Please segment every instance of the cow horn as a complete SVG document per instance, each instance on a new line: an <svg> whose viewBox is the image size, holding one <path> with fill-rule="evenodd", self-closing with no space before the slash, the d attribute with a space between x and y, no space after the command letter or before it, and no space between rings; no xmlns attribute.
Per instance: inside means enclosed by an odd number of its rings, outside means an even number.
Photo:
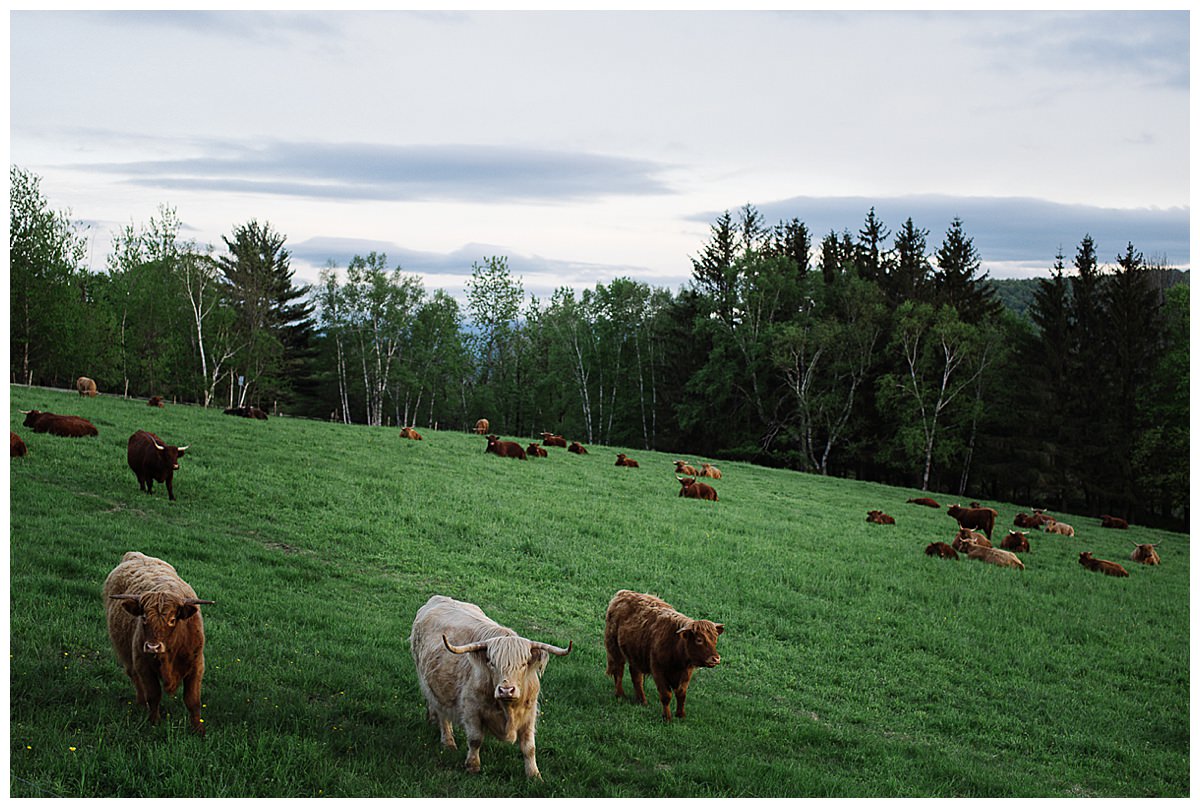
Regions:
<svg viewBox="0 0 1200 808"><path fill-rule="evenodd" d="M165 450L165 446L161 445L156 441L152 441L156 449L160 451L164 451Z"/></svg>
<svg viewBox="0 0 1200 808"><path fill-rule="evenodd" d="M573 647L573 641L569 641L569 646L565 649L545 643L537 642L533 642L532 645L535 649L541 649L555 655L564 656L570 653Z"/></svg>
<svg viewBox="0 0 1200 808"><path fill-rule="evenodd" d="M23 410L18 410L23 414L28 414L32 412L34 411L32 410L27 410L29 411Z"/></svg>
<svg viewBox="0 0 1200 808"><path fill-rule="evenodd" d="M189 598L182 601L186 605L211 605L216 603L212 600L193 598Z"/></svg>
<svg viewBox="0 0 1200 808"><path fill-rule="evenodd" d="M183 446L177 447L179 452L183 452L188 449L190 445L187 445Z"/></svg>
<svg viewBox="0 0 1200 808"><path fill-rule="evenodd" d="M445 634L442 637L444 645L451 653L458 654L470 653L487 647L487 642L476 642L461 646L457 646L450 644Z"/></svg>

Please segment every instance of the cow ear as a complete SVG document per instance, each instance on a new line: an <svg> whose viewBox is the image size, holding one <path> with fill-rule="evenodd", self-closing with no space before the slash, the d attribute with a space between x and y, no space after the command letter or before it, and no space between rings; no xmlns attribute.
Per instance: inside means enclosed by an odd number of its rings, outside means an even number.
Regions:
<svg viewBox="0 0 1200 808"><path fill-rule="evenodd" d="M718 635L722 634L724 630L724 626L725 625L717 623L719 624L715 624L716 630Z"/></svg>
<svg viewBox="0 0 1200 808"><path fill-rule="evenodd" d="M691 627L689 624L680 628L676 632L676 634L683 634L689 631Z"/></svg>
<svg viewBox="0 0 1200 808"><path fill-rule="evenodd" d="M111 598L120 600L122 607L130 614L136 617L143 615L143 610L140 598L136 595L112 595Z"/></svg>
<svg viewBox="0 0 1200 808"><path fill-rule="evenodd" d="M192 604L183 604L178 607L176 613L176 618L179 620L186 620L194 616L197 612L197 606Z"/></svg>

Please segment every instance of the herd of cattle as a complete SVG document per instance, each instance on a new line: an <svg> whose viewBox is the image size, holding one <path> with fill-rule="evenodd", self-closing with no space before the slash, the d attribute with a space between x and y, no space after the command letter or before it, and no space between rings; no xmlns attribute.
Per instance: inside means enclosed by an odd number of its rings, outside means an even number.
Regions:
<svg viewBox="0 0 1200 808"><path fill-rule="evenodd" d="M418 685L427 705L427 718L439 728L442 745L455 750L454 726L465 732L468 748L465 765L470 772L479 772L481 745L486 734L520 747L527 777L539 778L535 746L540 680L551 656L567 656L573 649L530 640L489 618L477 605L434 594L416 613L409 640ZM205 640L201 606L215 603L201 598L167 561L128 551L102 585L108 631L117 659L134 686L137 703L147 709L151 723L159 723L162 691L172 694L181 686L192 729L203 736L206 730L200 714ZM656 685L664 721L671 721L670 701L675 697L675 717L684 718L687 692L695 668L714 667L722 661L716 647L724 624L685 616L655 595L619 590L606 608L603 640L607 658L606 675L614 680L616 698L624 698L623 679L627 664L636 702L647 704L643 681L648 673ZM970 507L951 506L945 511L960 527L952 542L931 542L924 551L927 555L956 559L960 554L995 565L1025 569L1018 554L1031 551L1026 533L1012 529L996 548L990 542L999 512L972 502ZM166 484L169 499L174 500L172 478L188 446L171 446L149 431L139 430L129 437L127 459L141 490L151 494L154 481ZM546 447L560 447L577 454L587 454L586 447L549 432L527 448L489 433L489 422L482 418L473 430L487 439L486 451L507 458L547 457ZM69 437L95 436L99 431L83 417L24 410L24 425L36 432ZM717 501L716 490L696 478L721 479L721 471L707 462L698 469L679 459L675 471L681 486L679 496ZM1075 529L1037 509L1015 517L1014 526L1071 537ZM1079 562L1087 569L1117 576L1129 576L1122 565L1081 552ZM1155 544L1136 544L1131 560L1152 566L1160 563ZM880 510L868 511L867 522L894 526L896 520ZM267 414L255 408L232 408L225 413L265 419ZM27 449L18 435L10 431L13 457L26 455ZM96 395L94 382L81 378L77 386L81 395ZM1128 528L1126 521L1104 515L1101 527ZM637 461L619 452L615 466L640 468ZM907 502L941 509L936 501L923 496ZM401 438L423 440L413 427L403 427ZM164 406L157 396L149 406Z"/></svg>
<svg viewBox="0 0 1200 808"><path fill-rule="evenodd" d="M999 513L994 509L972 502L968 508L955 504L946 509L947 515L956 520L959 528L951 543L937 541L929 543L924 550L926 555L958 560L960 552L971 559L999 566L1024 570L1025 566L1017 554L1030 552L1030 544L1026 532L1011 529L996 548L992 543L992 533ZM1014 526L1066 537L1075 537L1075 528L1038 509L1034 509L1032 514L1021 512L1014 517ZM1094 558L1089 550L1079 554L1079 562L1085 569L1117 577L1129 577L1128 571L1118 562ZM1129 557L1134 562L1147 565L1159 565L1161 561L1157 551L1158 544L1131 542L1134 548ZM1128 521L1119 517L1102 514L1100 528L1129 529ZM879 510L870 510L866 519L868 523L891 525L896 523L894 518ZM930 497L916 497L906 502L940 510L941 506Z"/></svg>

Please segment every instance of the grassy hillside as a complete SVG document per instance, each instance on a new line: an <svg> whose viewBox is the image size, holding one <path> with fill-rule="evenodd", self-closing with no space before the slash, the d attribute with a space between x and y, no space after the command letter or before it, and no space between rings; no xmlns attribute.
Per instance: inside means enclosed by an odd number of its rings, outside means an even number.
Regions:
<svg viewBox="0 0 1200 808"><path fill-rule="evenodd" d="M924 545L953 537L953 521L942 511L904 504L914 491L723 462L718 503L680 499L669 456L628 449L641 469L616 468L614 448L521 462L484 455L482 437L426 431L423 442L402 441L395 430L280 419L258 422L182 406L156 410L140 402L12 387L10 424L29 443L29 457L10 462L11 786L12 796L610 796L1181 796L1189 794L1189 537L1144 529L1101 530L1096 519L1059 513L1079 531L1074 539L1033 534L1024 572L925 557ZM435 592L470 601L529 638L575 648L550 662L543 683L537 755L544 782L526 782L517 747L488 740L478 777L461 769L465 751L442 751L420 696L406 639L417 609ZM163 724L151 728L109 646L100 589L107 572L132 548L171 561L204 599L208 668L204 682L206 739L190 735L181 697L165 698ZM608 598L620 588L657 593L684 613L725 623L719 668L697 671L689 694L687 719L663 725L656 707L616 701L604 672L603 617ZM125 459L126 440L139 427L191 448L175 478L176 501L141 493ZM33 408L88 416L100 429L99 438L65 439L31 433L16 410ZM1083 549L1127 563L1128 580L1087 573L1076 562ZM1129 540L1161 542L1162 567L1133 567ZM897 517L895 527L866 524L866 511L877 507ZM1006 531L1017 507L993 502Z"/></svg>

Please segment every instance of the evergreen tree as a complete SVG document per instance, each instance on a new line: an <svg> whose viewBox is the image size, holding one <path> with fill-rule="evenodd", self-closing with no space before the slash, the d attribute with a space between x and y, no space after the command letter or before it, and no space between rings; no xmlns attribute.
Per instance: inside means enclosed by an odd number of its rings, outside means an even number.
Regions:
<svg viewBox="0 0 1200 808"><path fill-rule="evenodd" d="M823 280L827 285L834 283L846 272L852 271L854 264L854 245L849 231L843 231L840 237L835 231L831 230L822 240L820 250L821 255L820 264Z"/></svg>
<svg viewBox="0 0 1200 808"><path fill-rule="evenodd" d="M876 215L874 206L869 212L862 228L859 232L859 237L855 252L856 266L860 277L869 281L877 282L888 274L889 257L884 245L891 232Z"/></svg>
<svg viewBox="0 0 1200 808"><path fill-rule="evenodd" d="M888 272L881 280L881 285L893 309L906 300L929 301L928 289L930 280L930 267L926 256L928 231L916 228L910 216L896 234L892 252L893 258Z"/></svg>
<svg viewBox="0 0 1200 808"><path fill-rule="evenodd" d="M934 271L935 302L939 305L949 305L956 311L963 322L973 325L998 315L1002 307L995 294L995 290L985 282L988 273L977 275L981 268L979 252L965 232L961 219L955 217L937 253L937 266Z"/></svg>

